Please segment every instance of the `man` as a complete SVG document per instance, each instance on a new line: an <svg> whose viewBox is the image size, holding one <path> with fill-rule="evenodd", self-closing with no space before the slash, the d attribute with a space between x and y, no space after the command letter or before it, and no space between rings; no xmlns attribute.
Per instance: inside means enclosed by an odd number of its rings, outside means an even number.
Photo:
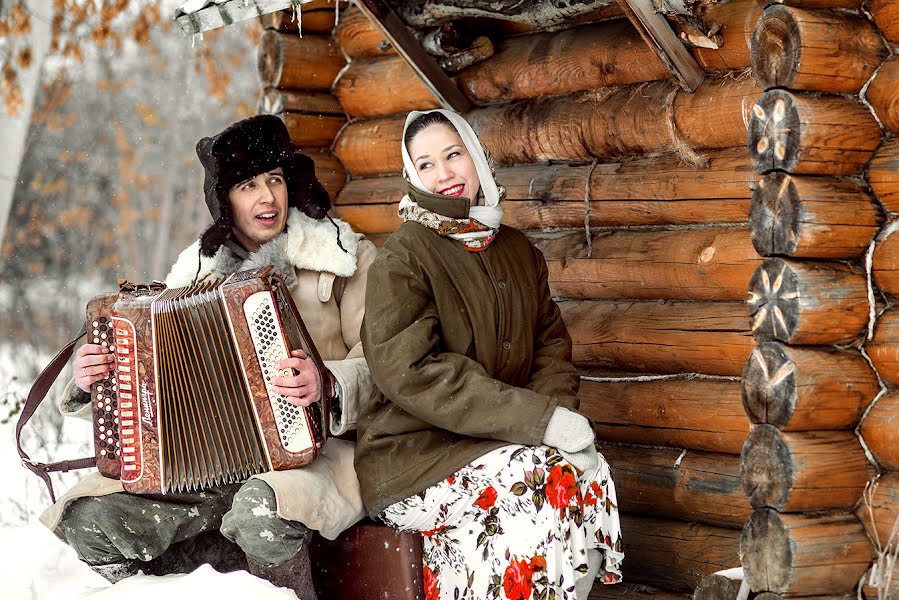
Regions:
<svg viewBox="0 0 899 600"><path fill-rule="evenodd" d="M335 377L338 393L331 416L331 435L339 435L354 427L360 401L369 398L372 384L360 342L367 270L376 253L374 246L345 223L329 218L330 198L315 176L311 158L293 151L285 125L275 116L257 116L238 122L212 138L201 139L196 149L205 170L204 192L214 221L197 242L182 252L165 281L172 288L221 278L237 271L272 264L283 277L326 366ZM313 529L331 540L365 514L353 465L353 443L330 438L317 461L301 469L264 473L245 482L196 493L142 496L125 493L120 483L93 473L46 512L41 520L78 551L80 558L113 580L141 569L152 572L187 568L206 559L201 547L223 546L216 530L243 549L251 572L295 591L301 600L315 599L310 576L308 541ZM59 409L66 415L90 416L90 386L109 372L113 358L102 346L84 344L73 359L74 378L63 395ZM300 349L278 366L293 369L294 376L274 379L277 391L303 407L320 400L322 385L310 359Z"/></svg>

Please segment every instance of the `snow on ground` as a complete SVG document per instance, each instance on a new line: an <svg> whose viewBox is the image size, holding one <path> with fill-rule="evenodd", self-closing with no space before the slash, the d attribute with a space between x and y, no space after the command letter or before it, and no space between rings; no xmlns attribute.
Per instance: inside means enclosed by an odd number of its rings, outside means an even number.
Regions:
<svg viewBox="0 0 899 600"><path fill-rule="evenodd" d="M243 571L220 574L206 564L187 575L149 576L138 574L112 585L78 560L73 550L64 544L38 522L24 526L0 528L0 576L2 597L9 600L115 600L123 598L130 600L149 600L193 598L215 598L223 600L296 600L295 594L285 589L280 589Z"/></svg>
<svg viewBox="0 0 899 600"><path fill-rule="evenodd" d="M269 583L242 571L221 575L206 564L192 573L184 575L154 576L136 575L112 585L79 560L74 552L37 521L37 517L49 504L49 498L40 479L21 466L15 449L14 424L0 425L0 479L3 483L0 493L0 599L9 600L148 600L195 598L215 598L219 600L296 600L296 595L291 591L276 588ZM84 457L91 430L89 423L68 418L65 428L65 442L40 459ZM75 481L71 474L53 476L57 495L61 495ZM35 456L42 453L29 446L26 450Z"/></svg>

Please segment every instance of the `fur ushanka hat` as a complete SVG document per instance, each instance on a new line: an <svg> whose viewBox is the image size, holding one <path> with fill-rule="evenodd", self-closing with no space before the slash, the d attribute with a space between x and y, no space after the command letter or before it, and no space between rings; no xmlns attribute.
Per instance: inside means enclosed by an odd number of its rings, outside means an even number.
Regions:
<svg viewBox="0 0 899 600"><path fill-rule="evenodd" d="M330 196L315 176L313 159L293 149L287 128L278 116L270 115L258 115L235 123L213 137L201 138L196 147L197 154L205 169L204 190L206 203L214 222L200 237L200 254L209 257L213 256L232 234L233 216L229 200L229 191L234 185L280 166L283 170L288 191L288 206L295 207L313 219L323 219L331 207Z"/></svg>

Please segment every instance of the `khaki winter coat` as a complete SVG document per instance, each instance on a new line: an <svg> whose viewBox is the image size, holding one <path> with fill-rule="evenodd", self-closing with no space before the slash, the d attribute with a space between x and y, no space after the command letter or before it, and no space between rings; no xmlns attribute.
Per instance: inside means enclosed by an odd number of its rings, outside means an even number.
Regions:
<svg viewBox="0 0 899 600"><path fill-rule="evenodd" d="M423 491L489 451L511 443L539 445L556 405L576 409L579 377L571 362L571 342L559 309L550 297L545 260L520 231L503 226L488 249L469 253L461 243L438 235L418 223L406 222L393 233L370 268L362 339L371 372L378 389L359 423L356 464L366 508L373 517L393 503Z"/></svg>
<svg viewBox="0 0 899 600"><path fill-rule="evenodd" d="M266 244L256 252L248 255L238 247L224 245L214 257L200 260L198 276L198 242L181 253L165 282L170 288L190 285L196 275L199 282L224 276L240 270L271 264L284 276L299 311L326 365L334 375L341 389L341 420L331 420L331 434L340 435L354 428L362 403L368 402L373 385L363 354L360 336L368 269L377 254L374 245L342 221L336 219L342 250L337 243L337 228L328 220L314 220L291 208L285 234ZM331 540L365 515L353 466L353 443L331 438L316 462L304 468L257 475L274 489L278 503L277 512L283 518L301 522ZM120 482L92 473L43 514L42 521L54 530L67 502L76 498L124 491ZM60 409L63 414L90 418L89 396L70 382L61 398Z"/></svg>

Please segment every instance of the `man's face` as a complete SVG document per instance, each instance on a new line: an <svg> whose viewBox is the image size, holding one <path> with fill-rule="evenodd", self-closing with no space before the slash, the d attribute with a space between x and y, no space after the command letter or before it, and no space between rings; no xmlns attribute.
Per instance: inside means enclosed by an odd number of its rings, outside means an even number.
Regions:
<svg viewBox="0 0 899 600"><path fill-rule="evenodd" d="M286 226L288 203L287 187L282 168L279 167L237 184L229 190L229 197L234 217L233 231L238 241L250 252L255 252L260 246L282 233Z"/></svg>

